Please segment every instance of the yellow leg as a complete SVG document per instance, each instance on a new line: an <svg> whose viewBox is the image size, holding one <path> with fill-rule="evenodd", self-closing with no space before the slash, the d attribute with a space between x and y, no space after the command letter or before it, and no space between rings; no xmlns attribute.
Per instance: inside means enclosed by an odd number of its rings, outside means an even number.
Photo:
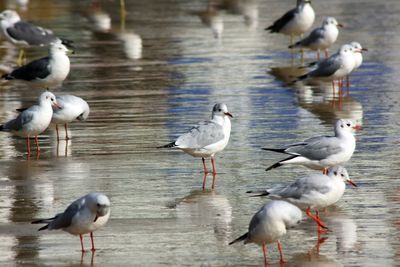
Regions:
<svg viewBox="0 0 400 267"><path fill-rule="evenodd" d="M19 55L17 60L17 64L18 66L22 66L25 60L25 49L23 48L21 48L19 52Z"/></svg>
<svg viewBox="0 0 400 267"><path fill-rule="evenodd" d="M126 12L125 4L125 0L120 0L120 6L121 22L121 31L124 31L125 29Z"/></svg>

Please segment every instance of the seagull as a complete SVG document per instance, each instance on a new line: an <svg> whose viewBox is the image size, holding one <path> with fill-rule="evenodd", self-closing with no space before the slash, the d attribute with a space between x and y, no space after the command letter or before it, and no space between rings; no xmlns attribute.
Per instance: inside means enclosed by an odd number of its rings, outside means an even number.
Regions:
<svg viewBox="0 0 400 267"><path fill-rule="evenodd" d="M47 46L53 43L61 43L69 47L72 47L72 41L66 39L62 39L56 36L51 30L43 28L22 20L16 11L12 10L5 10L0 13L0 26L2 30L3 34L7 40L22 50L20 50L19 62L21 62L24 53L24 49L33 46Z"/></svg>
<svg viewBox="0 0 400 267"><path fill-rule="evenodd" d="M267 260L266 244L272 243L277 241L278 247L280 254L280 262L282 265L285 261L283 258L282 247L279 240L282 236L286 234L287 229L293 227L302 221L302 213L300 209L294 205L288 202L279 200L273 200L262 207L252 218L249 225L248 232L228 244L231 245L242 240L244 244L253 243L262 246L264 261L264 266L268 265Z"/></svg>
<svg viewBox="0 0 400 267"><path fill-rule="evenodd" d="M65 132L66 136L66 140L69 140L67 129L67 123L69 123L76 119L83 121L87 119L89 115L90 110L89 106L87 102L81 98L73 95L65 95L61 96L57 96L56 99L58 104L60 108L53 108L53 114L51 122L56 124L57 140L59 140L58 124L64 124Z"/></svg>
<svg viewBox="0 0 400 267"><path fill-rule="evenodd" d="M293 36L301 35L308 31L311 27L314 21L315 17L315 13L311 5L311 0L297 0L296 8L292 9L285 13L282 17L277 20L270 26L265 29L273 33L281 33L287 35L289 35L291 39L290 44L293 44Z"/></svg>
<svg viewBox="0 0 400 267"><path fill-rule="evenodd" d="M271 189L256 192L250 191L246 193L255 193L257 194L252 196L267 196L272 199L282 200L287 201L306 211L306 214L316 222L318 226L318 232L323 232L321 228L327 228L324 223L320 220L318 211L334 204L340 200L344 193L345 189L345 182L347 182L356 188L357 186L349 177L347 170L341 166L336 166L329 169L326 175L324 174L313 174L298 178L292 183L288 185L275 187ZM316 212L315 216L311 213L311 209Z"/></svg>
<svg viewBox="0 0 400 267"><path fill-rule="evenodd" d="M101 193L92 192L72 202L63 213L59 213L55 217L33 221L32 224L47 224L38 230L56 230L60 229L74 235L79 235L81 244L82 253L84 252L83 239L83 234L90 233L92 247L91 251L95 251L93 236L93 232L106 224L110 215L110 202L108 197Z"/></svg>
<svg viewBox="0 0 400 267"><path fill-rule="evenodd" d="M367 48L363 48L359 42L356 42L354 41L349 44L354 48L355 53L354 54L355 65L353 69L354 70L358 69L361 65L363 61L363 57L362 52L364 51L368 51L368 49ZM347 88L349 88L350 84L349 74L348 76L347 74Z"/></svg>
<svg viewBox="0 0 400 267"><path fill-rule="evenodd" d="M11 73L3 75L2 78L8 80L19 80L31 83L38 86L43 86L48 88L52 86L57 86L61 85L66 78L69 73L70 69L70 61L67 55L69 51L63 44L59 43L52 43L49 48L49 55L50 56L35 60L12 71Z"/></svg>
<svg viewBox="0 0 400 267"><path fill-rule="evenodd" d="M293 45L290 45L289 48L297 48L295 47L307 48L317 51L317 57L319 61L320 55L320 51L323 50L325 51L325 56L328 57L328 49L332 44L336 42L339 32L338 27L343 27L343 25L337 22L336 18L328 17L323 20L322 26L315 29L306 37Z"/></svg>
<svg viewBox="0 0 400 267"><path fill-rule="evenodd" d="M318 136L307 139L302 142L291 144L279 149L269 148L261 148L264 150L272 151L290 155L291 156L278 162L267 168L266 171L288 164L298 164L313 169L320 170L322 169L324 174L326 174L327 168L343 164L349 160L353 154L356 145L356 141L352 130L356 128L350 120L343 119L339 119L336 123L334 128L335 136Z"/></svg>
<svg viewBox="0 0 400 267"><path fill-rule="evenodd" d="M157 148L177 148L194 157L201 157L203 162L204 172L206 175L208 172L205 162L205 158L211 157L212 169L213 167L212 174L216 174L214 159L215 154L223 150L228 143L231 130L231 123L229 117L233 117L231 113L229 113L226 104L218 103L213 106L211 120L202 122L192 128L187 132L178 137L177 140L166 145ZM204 181L203 183L203 190L204 188Z"/></svg>
<svg viewBox="0 0 400 267"><path fill-rule="evenodd" d="M27 138L27 144L28 156L30 156L30 137L33 136L35 137L36 148L36 152L40 154L40 149L37 136L48 128L52 118L53 112L52 106L58 107L57 101L55 95L47 90L39 96L38 105L34 105L27 109L21 112L16 119L11 120L4 124L0 126L0 131L10 132L18 136L25 137Z"/></svg>
<svg viewBox="0 0 400 267"><path fill-rule="evenodd" d="M313 78L327 81L331 81L338 80L343 78L350 73L353 69L355 64L354 55L354 49L351 45L348 44L341 46L337 53L326 59L322 60L318 62L315 69L299 77L297 77L297 81Z"/></svg>

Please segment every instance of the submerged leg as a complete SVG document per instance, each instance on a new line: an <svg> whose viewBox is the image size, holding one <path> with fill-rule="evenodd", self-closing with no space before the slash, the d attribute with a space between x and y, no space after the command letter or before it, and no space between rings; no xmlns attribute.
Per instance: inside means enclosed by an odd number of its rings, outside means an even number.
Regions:
<svg viewBox="0 0 400 267"><path fill-rule="evenodd" d="M283 257L282 247L280 242L278 239L277 244L278 242L278 248L280 255L280 263L282 264L286 262Z"/></svg>
<svg viewBox="0 0 400 267"><path fill-rule="evenodd" d="M90 235L92 247L91 250L94 251L96 250L94 244L93 232L90 232Z"/></svg>
<svg viewBox="0 0 400 267"><path fill-rule="evenodd" d="M67 123L65 123L64 126L66 138L66 140L69 140L70 139L68 135L68 132Z"/></svg>
<svg viewBox="0 0 400 267"><path fill-rule="evenodd" d="M214 190L215 186L215 180L216 174L214 173L211 175L213 176L212 183L212 190Z"/></svg>
<svg viewBox="0 0 400 267"><path fill-rule="evenodd" d="M82 234L79 235L81 244L81 249L82 253L85 252L84 249L83 241L83 237Z"/></svg>
<svg viewBox="0 0 400 267"><path fill-rule="evenodd" d="M57 141L59 141L59 137L58 124L56 124L56 131L57 137Z"/></svg>
<svg viewBox="0 0 400 267"><path fill-rule="evenodd" d="M264 258L264 266L267 266L268 265L267 256L267 250L266 245L264 242L262 245L263 256Z"/></svg>
<svg viewBox="0 0 400 267"><path fill-rule="evenodd" d="M207 173L204 173L203 177L203 181L202 188L204 191L206 182Z"/></svg>
<svg viewBox="0 0 400 267"><path fill-rule="evenodd" d="M208 172L205 162L205 160L203 157L202 159L204 171L205 174L209 173Z"/></svg>
<svg viewBox="0 0 400 267"><path fill-rule="evenodd" d="M40 149L38 140L38 136L36 134L35 137L36 151L38 153L40 153Z"/></svg>
<svg viewBox="0 0 400 267"><path fill-rule="evenodd" d="M215 175L216 174L215 163L214 157L211 157L212 169L213 174Z"/></svg>

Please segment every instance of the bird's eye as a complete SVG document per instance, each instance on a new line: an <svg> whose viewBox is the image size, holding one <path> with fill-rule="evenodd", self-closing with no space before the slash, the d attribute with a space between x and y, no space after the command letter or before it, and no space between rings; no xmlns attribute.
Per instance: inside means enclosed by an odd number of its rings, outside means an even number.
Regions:
<svg viewBox="0 0 400 267"><path fill-rule="evenodd" d="M345 124L349 127L352 125L349 123Z"/></svg>
<svg viewBox="0 0 400 267"><path fill-rule="evenodd" d="M101 206L98 202L97 205L97 207L100 207Z"/></svg>
<svg viewBox="0 0 400 267"><path fill-rule="evenodd" d="M217 110L220 112L223 110L219 109Z"/></svg>
<svg viewBox="0 0 400 267"><path fill-rule="evenodd" d="M341 174L342 177L344 177L344 174Z"/></svg>
<svg viewBox="0 0 400 267"><path fill-rule="evenodd" d="M52 99L51 97L51 101L54 101L53 97Z"/></svg>
<svg viewBox="0 0 400 267"><path fill-rule="evenodd" d="M335 177L337 174L336 170L334 173Z"/></svg>

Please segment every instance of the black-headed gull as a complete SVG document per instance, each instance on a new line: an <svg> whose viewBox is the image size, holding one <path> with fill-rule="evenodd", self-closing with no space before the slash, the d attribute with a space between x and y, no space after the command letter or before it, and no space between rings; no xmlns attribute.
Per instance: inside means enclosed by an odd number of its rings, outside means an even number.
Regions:
<svg viewBox="0 0 400 267"><path fill-rule="evenodd" d="M249 225L248 232L228 244L231 245L242 240L244 244L253 243L262 246L265 267L268 263L267 262L266 244L277 242L278 244L278 249L280 253L280 262L284 263L282 248L279 239L286 234L288 228L290 228L301 222L302 218L302 212L298 207L288 202L279 200L273 200L263 206L252 218Z"/></svg>
<svg viewBox="0 0 400 267"><path fill-rule="evenodd" d="M20 63L24 52L23 48L27 48L33 46L46 46L52 43L62 43L67 46L72 47L72 41L66 39L62 39L56 36L51 30L40 27L25 21L21 19L17 12L13 10L5 10L0 13L0 25L2 32L6 39L17 47L21 48L19 58Z"/></svg>
<svg viewBox="0 0 400 267"><path fill-rule="evenodd" d="M343 164L351 158L355 149L356 143L353 131L356 128L351 120L339 119L335 124L334 130L335 136L318 136L307 139L302 142L291 144L279 149L271 148L262 148L265 150L287 154L291 156L276 163L266 169L266 171L288 164L297 164L305 166L312 169L322 170L326 173L327 168Z"/></svg>
<svg viewBox="0 0 400 267"><path fill-rule="evenodd" d="M46 130L50 123L53 113L52 105L58 107L55 95L47 90L39 96L38 103L37 105L34 105L22 111L17 118L9 121L3 125L0 125L0 131L10 132L18 136L25 137L27 138L27 142L28 156L30 155L30 137L35 137L36 149L37 153L39 153L40 149L37 136L41 133Z"/></svg>
<svg viewBox="0 0 400 267"><path fill-rule="evenodd" d="M64 95L56 97L59 108L53 108L53 114L51 122L52 123L56 124L57 140L59 140L58 124L64 124L65 133L66 137L66 140L70 140L69 139L67 128L67 124L71 122L76 119L81 121L86 120L89 115L90 110L89 106L87 102L81 98L73 95Z"/></svg>
<svg viewBox="0 0 400 267"><path fill-rule="evenodd" d="M317 58L320 59L320 51L325 51L325 56L328 57L328 49L332 44L336 42L339 32L338 27L343 27L343 25L337 22L336 18L330 17L326 17L323 21L322 26L315 29L307 36L303 39L293 45L290 45L289 48L297 48L295 47L308 48L317 51Z"/></svg>
<svg viewBox="0 0 400 267"><path fill-rule="evenodd" d="M158 148L177 148L195 157L201 157L203 162L204 173L209 173L205 164L205 158L211 157L212 167L214 176L216 173L214 158L215 154L223 150L228 143L231 130L231 123L229 117L233 116L229 113L226 104L218 103L213 106L211 120L202 122L192 128L187 132L178 137L175 141Z"/></svg>
<svg viewBox="0 0 400 267"><path fill-rule="evenodd" d="M2 78L8 80L18 80L30 83L39 87L44 87L49 88L52 86L57 86L61 85L66 78L69 73L70 69L70 61L67 55L69 51L63 44L59 43L52 43L49 48L49 56L35 60L12 71L11 73L2 75Z"/></svg>
<svg viewBox="0 0 400 267"><path fill-rule="evenodd" d="M90 235L92 246L92 251L96 250L95 249L93 237L93 232L106 224L110 215L110 202L108 197L101 193L92 192L72 202L63 213L59 213L55 217L33 221L32 224L47 224L38 230L56 230L60 229L74 235L79 235L81 243L82 252L84 252L83 238L82 234L90 233Z"/></svg>
<svg viewBox="0 0 400 267"><path fill-rule="evenodd" d="M350 178L346 169L340 166L336 166L329 169L326 175L324 174L310 174L310 175L298 178L292 183L288 185L275 187L271 189L256 192L252 191L248 191L248 193L256 193L256 196L267 196L272 199L285 200L297 206L301 209L305 211L307 215L315 221L318 225L318 231L321 232L320 227L326 228L326 227L319 217L318 211L334 204L340 200L344 193L345 189L345 181L356 187L357 186ZM312 215L311 211L316 211L316 216Z"/></svg>
<svg viewBox="0 0 400 267"><path fill-rule="evenodd" d="M356 42L354 41L350 43L351 47L352 45L354 49L354 56L355 64L353 70L353 71L359 68L361 65L363 61L363 54L362 56L363 51L368 51L368 49L367 48L363 48L359 42ZM350 79L348 74L346 78L347 80L347 88L351 87L350 86Z"/></svg>
<svg viewBox="0 0 400 267"><path fill-rule="evenodd" d="M291 40L290 44L293 44L293 36L301 35L308 31L311 28L315 18L315 13L311 5L311 0L297 0L296 8L290 10L277 20L270 26L265 29L273 33L280 33L291 36Z"/></svg>

